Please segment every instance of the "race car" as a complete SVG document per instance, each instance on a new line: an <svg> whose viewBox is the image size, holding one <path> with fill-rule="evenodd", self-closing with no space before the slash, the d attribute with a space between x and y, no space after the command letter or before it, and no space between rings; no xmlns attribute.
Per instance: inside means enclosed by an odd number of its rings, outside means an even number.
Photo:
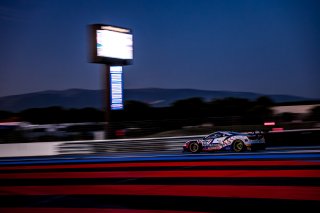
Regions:
<svg viewBox="0 0 320 213"><path fill-rule="evenodd" d="M227 131L217 131L201 139L188 141L183 145L183 152L189 152L194 153L215 151L222 150L228 150L236 152L259 150L265 150L266 146L265 140L262 132L246 132L246 133Z"/></svg>

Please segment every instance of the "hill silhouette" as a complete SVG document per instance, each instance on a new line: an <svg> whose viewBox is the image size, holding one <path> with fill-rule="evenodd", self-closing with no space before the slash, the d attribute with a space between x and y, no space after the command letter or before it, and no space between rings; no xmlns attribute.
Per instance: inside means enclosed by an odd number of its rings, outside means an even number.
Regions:
<svg viewBox="0 0 320 213"><path fill-rule="evenodd" d="M89 107L101 109L103 105L103 90L72 89L56 91L45 91L25 94L1 97L0 100L0 110L16 112L31 108L41 108L53 106L59 106L65 108L82 108ZM221 99L229 97L242 98L250 100L254 100L262 96L266 96L276 103L289 102L306 101L311 99L302 97L289 95L270 95L248 92L220 91L213 91L190 89L171 89L149 88L142 89L124 89L124 100L131 100L138 101L149 104L150 106L157 107L162 107L169 106L176 101L195 97L201 98L205 101L209 101L217 99Z"/></svg>

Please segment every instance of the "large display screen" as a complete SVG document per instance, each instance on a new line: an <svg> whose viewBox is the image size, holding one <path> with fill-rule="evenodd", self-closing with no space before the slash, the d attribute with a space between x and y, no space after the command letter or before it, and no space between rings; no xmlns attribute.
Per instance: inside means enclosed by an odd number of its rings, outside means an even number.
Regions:
<svg viewBox="0 0 320 213"><path fill-rule="evenodd" d="M113 65L127 65L132 63L133 57L133 36L131 30L124 28L117 27L113 26L96 24L97 25L90 25L91 41L91 62L98 63Z"/></svg>

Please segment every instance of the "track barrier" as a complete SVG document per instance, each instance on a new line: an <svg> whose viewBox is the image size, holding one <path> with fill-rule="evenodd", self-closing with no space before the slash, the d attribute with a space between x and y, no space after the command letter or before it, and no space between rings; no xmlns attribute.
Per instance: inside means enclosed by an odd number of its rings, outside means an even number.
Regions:
<svg viewBox="0 0 320 213"><path fill-rule="evenodd" d="M11 157L34 156L44 156L67 155L90 154L129 153L141 153L164 152L171 152L182 151L183 144L188 140L199 139L206 135L193 135L195 136L171 137L149 138L122 139L100 140L65 141L51 142L19 143L12 143L0 144L0 157ZM272 131L265 133L265 136L267 147L282 146L299 146L320 145L320 129L303 129L299 130L294 130Z"/></svg>

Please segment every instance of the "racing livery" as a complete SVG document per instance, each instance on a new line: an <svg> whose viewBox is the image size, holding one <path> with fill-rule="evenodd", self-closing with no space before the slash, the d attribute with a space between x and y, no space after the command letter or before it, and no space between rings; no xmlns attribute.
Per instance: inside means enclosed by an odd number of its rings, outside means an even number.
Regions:
<svg viewBox="0 0 320 213"><path fill-rule="evenodd" d="M222 150L230 150L236 152L241 152L247 150L251 151L254 150L263 150L266 146L264 137L262 133L260 132L245 133L226 131L219 131L211 134L201 139L188 141L183 145L183 151L185 151L193 153L197 153L202 151L206 152Z"/></svg>

